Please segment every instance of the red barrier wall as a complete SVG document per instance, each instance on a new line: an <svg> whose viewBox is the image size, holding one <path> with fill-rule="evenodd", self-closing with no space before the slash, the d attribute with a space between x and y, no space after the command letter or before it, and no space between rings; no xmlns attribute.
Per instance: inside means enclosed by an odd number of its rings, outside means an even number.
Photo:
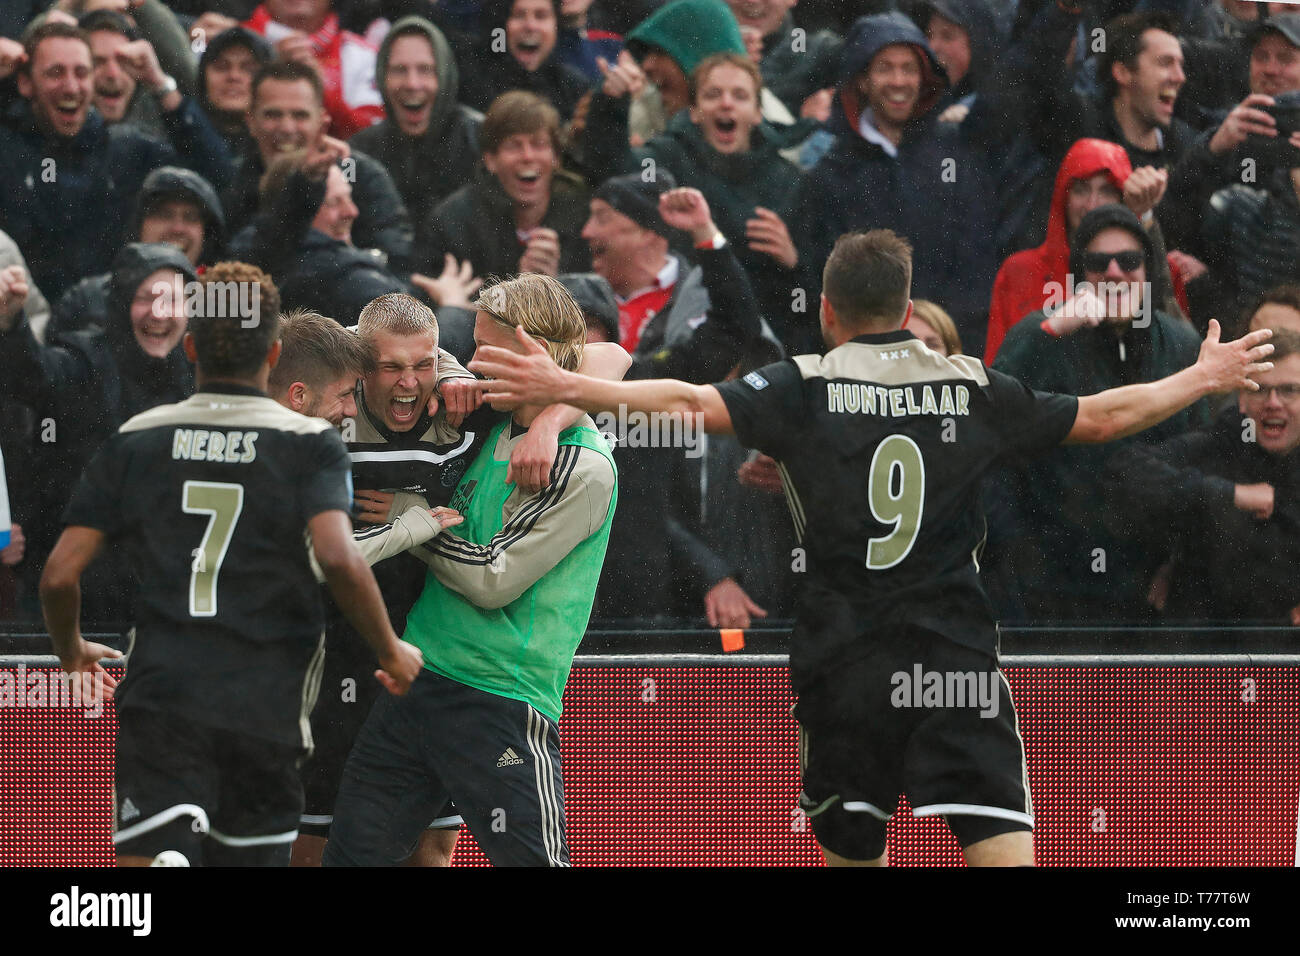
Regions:
<svg viewBox="0 0 1300 956"><path fill-rule="evenodd" d="M1037 820L1036 847L1039 865L1294 865L1300 783L1300 669L1289 667L1023 667L1007 669L1025 740ZM792 700L783 667L577 667L567 688L562 728L570 851L576 865L814 865L821 862L807 822L796 809L798 778ZM110 863L113 713L90 719L74 708L5 701L0 683L0 865L93 865ZM955 843L939 820L914 820L904 804L891 827L891 864L942 865L960 862ZM473 865L487 862L466 833L457 852L457 863Z"/></svg>

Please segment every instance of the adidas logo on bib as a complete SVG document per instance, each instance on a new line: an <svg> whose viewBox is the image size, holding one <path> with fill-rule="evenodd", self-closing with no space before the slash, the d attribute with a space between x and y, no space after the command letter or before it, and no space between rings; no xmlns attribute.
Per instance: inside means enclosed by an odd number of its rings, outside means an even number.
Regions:
<svg viewBox="0 0 1300 956"><path fill-rule="evenodd" d="M499 758L497 762L497 767L500 768L510 766L523 764L525 761L517 755L513 748L508 748Z"/></svg>

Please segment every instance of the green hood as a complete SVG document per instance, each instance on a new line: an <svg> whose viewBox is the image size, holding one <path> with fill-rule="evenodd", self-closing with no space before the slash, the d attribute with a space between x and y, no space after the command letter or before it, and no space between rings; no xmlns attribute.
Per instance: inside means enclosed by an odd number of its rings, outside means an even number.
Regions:
<svg viewBox="0 0 1300 956"><path fill-rule="evenodd" d="M428 135L439 135L458 104L459 80L459 71L454 51L445 36L433 23L419 16L409 16L398 20L384 38L377 55L375 81L383 99L385 110L391 119L393 115L392 107L385 89L384 81L392 45L401 36L415 34L426 35L433 48L437 71L438 89L431 114Z"/></svg>
<svg viewBox="0 0 1300 956"><path fill-rule="evenodd" d="M746 49L737 22L730 10L722 0L677 0L660 8L628 34L625 45L640 59L648 46L661 49L673 59L688 77L703 59L717 53L730 52L746 56Z"/></svg>

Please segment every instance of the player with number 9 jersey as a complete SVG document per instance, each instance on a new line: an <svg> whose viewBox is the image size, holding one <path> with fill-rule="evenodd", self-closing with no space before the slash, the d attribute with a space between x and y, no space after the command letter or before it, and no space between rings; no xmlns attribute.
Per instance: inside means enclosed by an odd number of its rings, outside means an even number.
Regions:
<svg viewBox="0 0 1300 956"><path fill-rule="evenodd" d="M801 802L829 864L883 864L887 825L902 791L916 816L942 816L959 841L968 864L1033 865L1033 816L1024 751L1009 688L999 666L996 618L979 582L977 554L985 530L979 495L981 475L1002 456L1045 453L1063 442L1104 443L1150 427L1211 393L1257 387L1250 374L1270 369L1266 331L1224 344L1213 321L1196 364L1160 380L1081 397L1033 391L971 358L933 352L905 328L911 314L911 244L886 229L840 236L824 269L820 321L829 352L765 366L736 380L704 387L671 380L605 384L558 370L537 348L524 355L484 347L469 367L492 380L486 398L499 404L558 400L581 408L693 415L706 432L728 433L777 460L805 562L789 659L800 728Z"/></svg>

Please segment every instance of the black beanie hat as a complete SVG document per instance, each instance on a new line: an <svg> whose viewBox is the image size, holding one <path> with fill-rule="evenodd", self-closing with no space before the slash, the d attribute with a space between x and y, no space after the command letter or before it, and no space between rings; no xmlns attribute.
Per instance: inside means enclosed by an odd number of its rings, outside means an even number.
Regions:
<svg viewBox="0 0 1300 956"><path fill-rule="evenodd" d="M678 186L670 171L659 169L650 182L645 181L639 172L608 178L595 192L593 198L603 200L618 212L626 216L639 226L672 240L674 231L660 217L658 209L660 195Z"/></svg>
<svg viewBox="0 0 1300 956"><path fill-rule="evenodd" d="M1137 216L1125 206L1118 204L1108 204L1089 211L1079 223L1071 240L1071 270L1077 278L1083 276L1082 256L1088 244L1102 231L1112 228L1122 229L1132 234L1142 244L1145 264L1148 273L1152 270L1153 248L1150 238Z"/></svg>
<svg viewBox="0 0 1300 956"><path fill-rule="evenodd" d="M605 329L608 334L609 341L617 343L620 337L618 306L612 288L607 280L595 273L572 273L559 275L558 280L567 290L584 313L597 320Z"/></svg>
<svg viewBox="0 0 1300 956"><path fill-rule="evenodd" d="M1084 279L1083 256L1088 244L1103 230L1117 228L1130 232L1142 245L1146 276L1153 308L1159 306L1161 299L1160 277L1162 270L1156 268L1153 244L1149 235L1136 215L1126 206L1119 204L1107 204L1088 212L1079 223L1071 240L1070 269L1076 283Z"/></svg>

